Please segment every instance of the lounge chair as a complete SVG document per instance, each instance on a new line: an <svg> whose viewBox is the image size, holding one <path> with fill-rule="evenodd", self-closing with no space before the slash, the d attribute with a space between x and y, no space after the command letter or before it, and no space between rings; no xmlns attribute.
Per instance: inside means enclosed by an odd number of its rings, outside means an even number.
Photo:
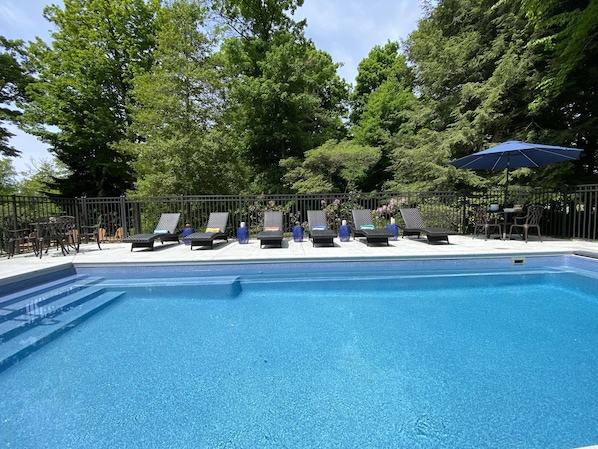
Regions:
<svg viewBox="0 0 598 449"><path fill-rule="evenodd" d="M187 236L184 240L190 242L191 251L194 246L209 247L212 249L215 240L223 240L228 241L228 236L227 229L229 214L228 212L212 212L209 217L205 232L195 232Z"/></svg>
<svg viewBox="0 0 598 449"><path fill-rule="evenodd" d="M283 213L280 211L265 211L264 216L264 230L258 233L257 238L260 242L260 248L264 245L279 245L282 249L282 241L284 236L283 231Z"/></svg>
<svg viewBox="0 0 598 449"><path fill-rule="evenodd" d="M328 229L325 211L321 210L307 211L309 232L314 247L316 243L329 244L334 246L334 242L333 239L338 236L335 231Z"/></svg>
<svg viewBox="0 0 598 449"><path fill-rule="evenodd" d="M419 238L421 234L425 234L429 245L432 241L445 241L449 244L448 235L451 231L447 229L438 227L427 227L424 222L420 212L418 208L401 208L400 212L404 222L404 225L399 225L402 230L402 238L406 235L415 235Z"/></svg>
<svg viewBox="0 0 598 449"><path fill-rule="evenodd" d="M125 243L132 243L131 250L132 252L134 248L146 248L153 250L155 240L160 240L161 243L168 242L175 242L179 243L179 236L177 232L177 228L181 213L163 213L153 233L149 234L137 234L127 237L122 241Z"/></svg>
<svg viewBox="0 0 598 449"><path fill-rule="evenodd" d="M527 214L524 216L514 218L514 223L510 225L509 239L510 241L513 230L520 232L516 229L523 229L524 233L523 237L524 237L526 244L528 241L529 228L536 228L540 242L542 241L542 238L540 230L540 221L542 217L543 213L543 206L539 205L533 205L528 207Z"/></svg>
<svg viewBox="0 0 598 449"><path fill-rule="evenodd" d="M353 232L354 238L361 237L365 237L367 245L371 243L386 243L387 247L389 244L388 239L394 237L393 233L386 229L380 228L375 228L375 226L372 218L372 214L370 210L359 209L357 210L352 210L353 222L354 227Z"/></svg>

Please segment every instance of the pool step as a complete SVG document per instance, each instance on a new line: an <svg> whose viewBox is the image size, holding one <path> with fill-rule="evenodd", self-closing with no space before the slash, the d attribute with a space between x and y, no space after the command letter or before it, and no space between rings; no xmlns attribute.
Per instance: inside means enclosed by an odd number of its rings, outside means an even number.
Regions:
<svg viewBox="0 0 598 449"><path fill-rule="evenodd" d="M49 308L36 314L29 314L25 317L38 325L30 325L29 321L22 321L26 318L20 315L19 320L8 321L2 324L14 322L14 327L6 324L5 329L10 338L3 336L4 340L0 345L0 372L6 369L14 363L41 347L95 313L99 311L122 296L125 292L115 291L107 291L102 288L91 287L72 295L70 303L65 297L58 300L55 308Z"/></svg>
<svg viewBox="0 0 598 449"><path fill-rule="evenodd" d="M5 295L0 295L0 309L10 304L29 298L40 296L48 292L54 291L61 288L72 288L73 286L90 285L97 283L104 278L98 277L94 277L87 275L74 275L61 278L60 279L35 286Z"/></svg>
<svg viewBox="0 0 598 449"><path fill-rule="evenodd" d="M0 324L5 321L10 320L24 313L31 313L32 310L38 309L61 298L68 296L91 286L98 282L103 278L84 276L82 277L68 277L69 281L58 281L48 284L56 284L52 286L44 285L25 290L21 292L0 297Z"/></svg>
<svg viewBox="0 0 598 449"><path fill-rule="evenodd" d="M205 277L184 277L162 278L118 279L107 279L101 283L104 286L112 288L110 289L126 288L133 292L140 291L153 295L160 295L171 296L174 287L178 295L185 297L198 297L198 291L202 299L232 299L237 298L242 291L241 276L207 276Z"/></svg>

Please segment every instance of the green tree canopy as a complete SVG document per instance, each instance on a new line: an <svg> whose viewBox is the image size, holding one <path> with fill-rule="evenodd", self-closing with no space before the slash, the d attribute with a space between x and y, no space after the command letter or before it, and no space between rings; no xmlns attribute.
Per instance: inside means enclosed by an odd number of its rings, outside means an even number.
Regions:
<svg viewBox="0 0 598 449"><path fill-rule="evenodd" d="M282 190L280 161L288 157L303 157L304 152L317 146L332 138L342 137L345 133L342 118L346 112L345 103L348 97L348 86L338 77L336 70L338 66L327 53L317 50L312 42L305 39L303 32L303 23L296 24L288 16L302 1L280 0L264 2L257 0L230 1L238 6L228 22L234 22L239 34L227 39L221 48L226 60L230 85L227 116L231 119L230 126L233 135L238 136L241 154L251 165L255 174L254 189L273 192Z"/></svg>
<svg viewBox="0 0 598 449"><path fill-rule="evenodd" d="M47 6L43 15L58 28L52 35L52 45L48 46L39 39L30 45L28 51L31 62L40 76L28 88L31 100L25 111L29 131L50 145L50 151L69 168L70 175L65 178L55 178L53 184L64 196L118 196L133 186L134 177L130 156L118 151L113 144L123 139L130 121L129 108L132 102L131 93L133 75L151 68L155 34L154 17L159 8L159 0L64 0L64 10L56 6Z"/></svg>
<svg viewBox="0 0 598 449"><path fill-rule="evenodd" d="M10 159L6 157L0 157L0 194L4 195L16 193L16 185L17 183L16 178L17 174L12 164Z"/></svg>
<svg viewBox="0 0 598 449"><path fill-rule="evenodd" d="M142 195L233 193L242 187L246 178L233 150L223 137L220 125L223 106L223 91L217 68L222 64L213 53L218 41L201 31L208 11L198 3L178 0L162 9L158 17L159 30L156 36L157 46L154 55L154 64L150 71L139 73L134 79L132 95L135 101L132 111L133 122L129 129L130 137L121 143L121 148L134 156L134 166L139 176L136 192Z"/></svg>
<svg viewBox="0 0 598 449"><path fill-rule="evenodd" d="M300 193L347 192L360 190L360 183L364 178L369 169L377 163L381 156L381 151L377 148L360 145L353 141L339 141L330 140L321 146L306 152L303 162L298 158L288 158L280 162L286 170L284 178L285 183L293 190Z"/></svg>
<svg viewBox="0 0 598 449"><path fill-rule="evenodd" d="M504 173L489 173L458 171L445 165L451 160L483 149L506 140L517 139L565 145L572 143L555 138L554 130L568 126L565 121L554 120L556 115L533 113L528 106L534 100L534 91L544 59L529 42L533 41L535 31L517 1L444 0L428 13L406 42L407 53L416 73L417 102L402 129L406 132L395 135L391 168L394 178L389 187L403 185L418 172L419 188L477 188L489 182L494 185L504 182ZM515 178L542 186L540 178L549 171L559 170L561 182L573 174L560 168L550 167L520 176L515 172Z"/></svg>
<svg viewBox="0 0 598 449"><path fill-rule="evenodd" d="M32 78L24 66L24 53L22 41L9 40L0 35L0 153L6 156L13 157L20 155L21 151L10 145L9 139L15 135L5 127L5 123L9 123L16 124L21 114L20 110L15 107L20 103L21 104L26 101L26 86L31 82Z"/></svg>

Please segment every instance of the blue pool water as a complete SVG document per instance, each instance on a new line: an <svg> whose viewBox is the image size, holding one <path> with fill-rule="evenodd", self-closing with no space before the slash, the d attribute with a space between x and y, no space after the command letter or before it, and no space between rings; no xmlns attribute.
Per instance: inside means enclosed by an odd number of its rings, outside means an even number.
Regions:
<svg viewBox="0 0 598 449"><path fill-rule="evenodd" d="M594 263L573 258L548 258L516 266L509 261L462 262L327 264L151 268L140 271L117 270L104 283L110 288L127 288L127 295L0 374L0 448L262 448L396 447L415 448L572 448L598 443L598 280ZM109 269L89 269L89 273L109 275Z"/></svg>

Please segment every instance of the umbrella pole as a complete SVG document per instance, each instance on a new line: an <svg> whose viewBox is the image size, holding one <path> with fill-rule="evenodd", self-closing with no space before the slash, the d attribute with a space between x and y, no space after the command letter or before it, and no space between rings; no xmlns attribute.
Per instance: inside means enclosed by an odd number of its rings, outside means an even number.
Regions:
<svg viewBox="0 0 598 449"><path fill-rule="evenodd" d="M506 179L505 188L504 199L504 203L503 203L505 207L508 205L508 194L509 176L509 169L507 166L506 171Z"/></svg>
<svg viewBox="0 0 598 449"><path fill-rule="evenodd" d="M509 179L510 159L510 154L507 155L506 175L505 191L504 200L504 204L505 208L508 204L508 191Z"/></svg>

